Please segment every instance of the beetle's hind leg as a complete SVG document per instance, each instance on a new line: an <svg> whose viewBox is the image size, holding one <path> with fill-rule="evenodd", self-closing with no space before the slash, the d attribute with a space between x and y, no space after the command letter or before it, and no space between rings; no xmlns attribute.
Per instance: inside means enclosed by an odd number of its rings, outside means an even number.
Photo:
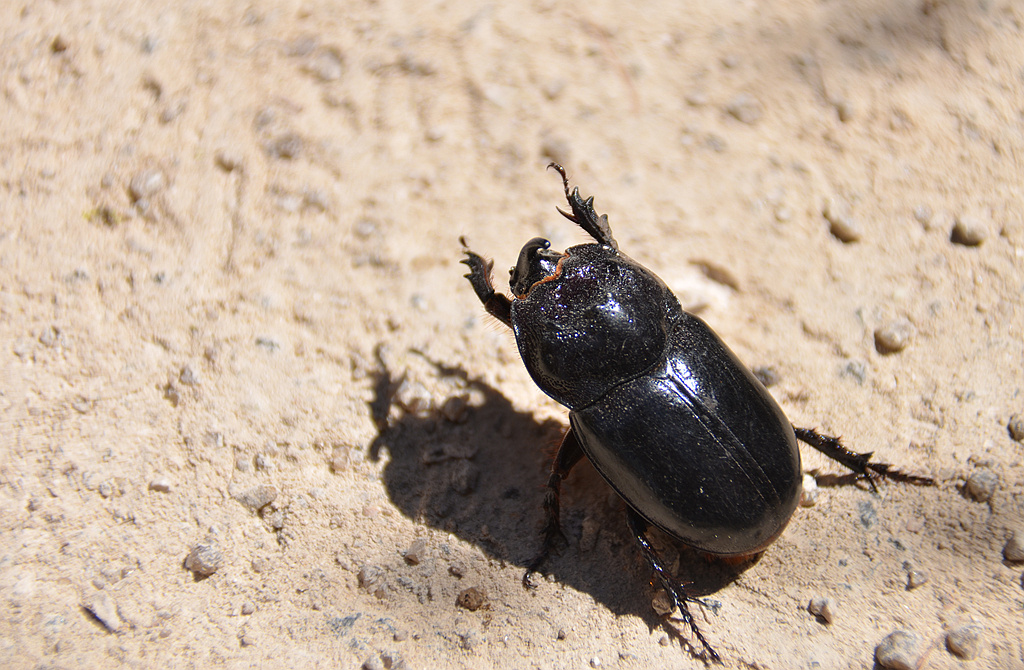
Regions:
<svg viewBox="0 0 1024 670"><path fill-rule="evenodd" d="M671 597L674 605L679 611L683 621L690 629L712 660L720 663L720 657L710 645L699 629L694 618L687 605L688 601L701 604L700 600L687 594L683 585L664 568L657 554L645 535L649 523L632 508L627 508L627 515L628 524L638 543L642 554L657 575L662 585Z"/></svg>
<svg viewBox="0 0 1024 670"><path fill-rule="evenodd" d="M855 473L858 478L867 480L873 490L877 490L874 479L878 477L888 478L893 480L916 485L931 485L935 482L930 478L907 474L889 464L870 461L873 452L861 453L855 452L842 445L839 439L831 436L823 435L812 429L794 427L794 433L797 438L828 457L840 463Z"/></svg>
<svg viewBox="0 0 1024 670"><path fill-rule="evenodd" d="M487 311L507 326L511 327L511 302L506 296L498 293L494 290L492 277L493 261L486 260L474 252L469 250L464 237L460 237L460 242L467 257L460 261L470 267L470 273L465 275L473 287L475 292Z"/></svg>
<svg viewBox="0 0 1024 670"><path fill-rule="evenodd" d="M562 482L568 475L572 468L584 455L581 447L571 427L564 437L553 460L546 488L543 506L545 514L545 523L542 533L543 542L541 550L535 558L531 560L523 577L523 584L528 588L533 587L530 578L541 569L557 539L564 538L560 524L560 487Z"/></svg>

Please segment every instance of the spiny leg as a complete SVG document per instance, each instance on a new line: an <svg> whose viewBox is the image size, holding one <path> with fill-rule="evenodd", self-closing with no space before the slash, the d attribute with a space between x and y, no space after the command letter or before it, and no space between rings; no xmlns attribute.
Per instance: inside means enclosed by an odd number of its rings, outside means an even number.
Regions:
<svg viewBox="0 0 1024 670"><path fill-rule="evenodd" d="M527 571L523 577L523 585L529 588L533 586L529 578L539 570L547 558L556 539L563 536L560 525L560 487L562 482L568 475L572 468L584 455L581 447L571 427L563 439L552 462L551 469L547 483L543 506L545 514L545 524L542 532L543 542L541 552L527 565Z"/></svg>
<svg viewBox="0 0 1024 670"><path fill-rule="evenodd" d="M691 630L713 661L720 662L720 658L716 651L712 648L699 629L694 618L688 608L687 602L695 602L700 604L699 600L687 595L682 584L677 580L663 567L657 554L647 539L645 533L650 523L631 508L627 509L628 524L638 543L642 554L653 569L662 585L671 597L674 605L679 611L683 621Z"/></svg>
<svg viewBox="0 0 1024 670"><path fill-rule="evenodd" d="M561 176L566 199L571 209L571 213L558 209L559 213L579 226L599 243L613 249L618 249L618 245L613 236L608 221L607 214L598 216L593 206L594 197L589 197L585 200L580 196L578 187L574 188L571 193L565 169L560 165L553 162L547 166L556 170Z"/></svg>
<svg viewBox="0 0 1024 670"><path fill-rule="evenodd" d="M931 485L935 482L930 478L907 474L900 471L889 464L869 461L874 452L860 453L852 451L843 446L838 438L821 434L812 429L794 427L794 434L799 439L828 457L838 462L848 468L856 474L858 478L867 480L873 491L877 491L874 479L874 475L914 485Z"/></svg>
<svg viewBox="0 0 1024 670"><path fill-rule="evenodd" d="M494 316L507 326L511 327L511 302L506 296L498 293L494 290L492 277L493 261L486 260L474 252L469 250L464 237L460 237L460 242L467 257L460 261L470 267L470 273L465 275L488 313Z"/></svg>

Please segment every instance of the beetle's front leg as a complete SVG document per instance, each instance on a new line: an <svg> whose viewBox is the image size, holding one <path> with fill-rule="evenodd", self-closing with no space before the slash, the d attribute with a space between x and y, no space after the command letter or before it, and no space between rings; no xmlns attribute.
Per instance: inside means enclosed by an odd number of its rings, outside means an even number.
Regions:
<svg viewBox="0 0 1024 670"><path fill-rule="evenodd" d="M470 273L466 275L487 312L494 316L507 326L511 327L511 302L506 296L498 293L494 290L492 278L493 261L486 260L474 252L469 250L464 237L460 237L460 242L467 257L460 261L470 267Z"/></svg>
<svg viewBox="0 0 1024 670"><path fill-rule="evenodd" d="M823 435L812 429L794 427L794 434L799 439L828 457L838 462L851 470L861 479L866 479L873 490L877 490L874 480L874 476L879 476L914 485L931 485L935 482L931 478L912 475L902 472L889 464L870 461L873 452L861 453L855 452L843 446L839 439L831 436Z"/></svg>
<svg viewBox="0 0 1024 670"><path fill-rule="evenodd" d="M545 525L542 532L543 542L541 552L527 565L527 571L523 577L523 584L528 588L534 587L529 578L539 570L546 559L556 538L563 536L560 525L560 487L562 482L568 475L572 468L583 456L583 451L571 427L563 439L553 460L547 484L543 506L545 513Z"/></svg>
<svg viewBox="0 0 1024 670"><path fill-rule="evenodd" d="M674 605L679 611L684 623L689 627L710 658L716 662L720 662L720 658L716 651L712 648L699 629L694 618L688 608L687 602L695 602L700 603L701 601L686 594L685 589L681 583L673 577L663 566L653 547L647 539L645 533L650 523L630 507L627 511L628 524L640 547L642 554L657 575L662 585L671 597Z"/></svg>

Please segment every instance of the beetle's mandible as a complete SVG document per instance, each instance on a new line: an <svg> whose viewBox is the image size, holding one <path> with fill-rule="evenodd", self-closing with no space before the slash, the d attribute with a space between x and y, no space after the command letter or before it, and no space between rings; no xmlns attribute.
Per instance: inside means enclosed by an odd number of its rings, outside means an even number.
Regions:
<svg viewBox="0 0 1024 670"><path fill-rule="evenodd" d="M755 556L780 535L795 510L801 493L801 465L798 438L844 465L874 486L873 475L926 485L932 480L902 473L842 446L837 439L792 426L772 396L703 320L684 311L663 280L618 250L606 215L597 216L592 198L581 199L578 188L570 190L565 170L555 163L571 212L558 211L596 240L557 253L544 238L533 238L524 245L510 275L511 299L493 289L492 264L464 246L471 285L487 311L513 330L524 363L539 388L569 409L570 426L553 461L544 502L546 517L542 550L529 567L523 583L541 566L559 532L559 487L575 463L585 456L627 505L628 524L644 555L708 657L720 660L698 627L686 603L697 602L665 568L644 534L651 524L685 544L709 555L731 557Z"/></svg>

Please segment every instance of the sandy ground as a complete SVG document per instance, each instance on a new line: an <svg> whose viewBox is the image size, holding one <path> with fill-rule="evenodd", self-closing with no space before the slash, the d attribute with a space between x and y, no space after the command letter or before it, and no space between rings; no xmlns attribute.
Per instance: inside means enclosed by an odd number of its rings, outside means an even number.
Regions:
<svg viewBox="0 0 1024 670"><path fill-rule="evenodd" d="M1024 568L1002 555L1013 528L1024 529L1024 449L1007 426L1024 408L1024 227L1021 180L1024 133L1024 5L1010 0L596 2L577 9L558 2L137 2L0 2L0 654L6 667L702 668L653 611L651 577L626 530L623 506L586 463L569 478L563 502L567 543L532 593L520 585L524 565L537 549L546 463L566 424L566 413L531 384L511 336L485 315L463 276L458 235L495 260L500 285L526 239L542 234L559 250L586 237L557 214L562 185L544 165L557 159L610 220L623 250L654 270L752 366L774 370L773 393L794 423L842 435L849 446L938 481L936 487L825 485L757 564L733 574L664 543L669 560L719 607L701 612L701 627L729 668L871 668L877 644L896 629L919 635L918 668L1024 668ZM946 634L967 624L981 632L979 657L964 662L947 650ZM805 450L804 469L833 484L843 468ZM833 622L824 625L805 609L812 596L832 598ZM886 330L906 348L882 354Z"/></svg>

